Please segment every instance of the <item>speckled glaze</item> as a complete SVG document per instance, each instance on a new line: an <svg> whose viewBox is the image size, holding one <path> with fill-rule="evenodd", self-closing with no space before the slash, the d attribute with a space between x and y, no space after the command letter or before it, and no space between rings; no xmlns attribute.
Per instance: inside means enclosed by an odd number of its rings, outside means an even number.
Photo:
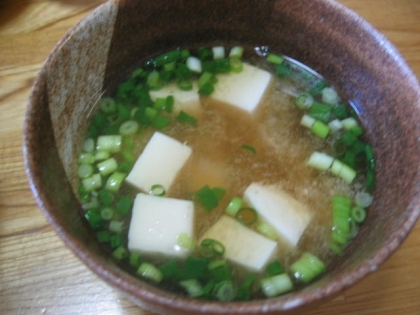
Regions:
<svg viewBox="0 0 420 315"><path fill-rule="evenodd" d="M412 228L420 214L420 88L417 80L401 56L387 39L354 13L333 1L323 0L302 1L288 0L273 0L143 1L114 0L104 4L67 34L48 58L37 78L29 99L24 130L24 153L27 172L32 190L44 214L68 247L90 268L106 281L123 292L141 307L162 314L270 314L287 313L302 307L308 307L332 297L375 270L396 250ZM251 45L267 45L306 64L325 76L337 89L343 98L351 100L359 113L377 157L377 179L376 196L367 221L345 255L337 259L324 277L302 290L273 299L239 303L222 303L191 300L164 292L132 276L116 264L100 247L82 216L80 206L74 195L75 180L72 170L77 149L84 134L84 125L92 107L105 89L112 90L115 83L128 73L146 57L175 47L214 43Z"/></svg>

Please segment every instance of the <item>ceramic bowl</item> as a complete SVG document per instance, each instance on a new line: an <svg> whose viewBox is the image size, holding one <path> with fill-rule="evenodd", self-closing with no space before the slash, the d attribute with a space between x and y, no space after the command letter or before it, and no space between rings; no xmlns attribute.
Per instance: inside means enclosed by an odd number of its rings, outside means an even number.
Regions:
<svg viewBox="0 0 420 315"><path fill-rule="evenodd" d="M275 314L311 306L334 296L377 269L399 246L413 227L420 213L420 178L419 167L420 145L420 95L418 81L394 46L381 34L358 15L334 1L322 0L301 1L289 0L272 0L144 1L114 0L105 3L77 25L57 44L39 73L30 96L24 125L24 153L27 172L32 190L41 209L65 244L94 272L107 282L120 290L141 307L161 314ZM350 100L359 114L377 158L377 180L374 201L367 220L356 239L344 254L331 265L325 276L303 289L272 299L230 303L210 302L189 299L165 292L134 277L116 264L97 242L83 217L81 208L72 188L75 184L74 170L77 152L84 135L84 128L93 105L105 88L110 88L131 71L142 59L174 48L200 44L209 46L217 43L229 45L268 46L274 51L283 53L307 65L323 75L338 91L343 98Z"/></svg>

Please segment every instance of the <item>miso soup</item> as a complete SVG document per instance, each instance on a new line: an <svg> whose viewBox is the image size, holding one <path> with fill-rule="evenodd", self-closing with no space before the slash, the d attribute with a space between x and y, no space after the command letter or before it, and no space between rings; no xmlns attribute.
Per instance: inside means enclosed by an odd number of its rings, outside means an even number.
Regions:
<svg viewBox="0 0 420 315"><path fill-rule="evenodd" d="M357 234L373 198L375 162L371 146L366 141L364 131L351 106L318 74L293 59L273 53L266 47L244 50L242 46L218 47L176 50L149 59L111 92L107 91L96 107L81 150L77 172L80 179L79 196L85 216L104 248L127 269L137 276L166 290L193 298L224 301L257 299L277 296L299 289L323 274L336 256L341 254Z"/></svg>

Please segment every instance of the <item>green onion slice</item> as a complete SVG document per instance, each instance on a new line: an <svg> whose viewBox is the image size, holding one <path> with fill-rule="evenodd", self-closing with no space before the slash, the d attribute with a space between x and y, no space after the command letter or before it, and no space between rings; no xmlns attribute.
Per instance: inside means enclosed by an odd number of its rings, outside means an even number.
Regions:
<svg viewBox="0 0 420 315"><path fill-rule="evenodd" d="M200 245L200 253L203 257L207 258L211 258L217 255L219 256L223 256L225 252L225 248L223 244L220 242L216 240L212 239L203 239Z"/></svg>
<svg viewBox="0 0 420 315"><path fill-rule="evenodd" d="M258 216L256 210L252 208L248 207L243 208L239 209L235 216L238 221L245 225L250 225L257 221Z"/></svg>
<svg viewBox="0 0 420 315"><path fill-rule="evenodd" d="M164 196L166 193L166 191L163 185L157 184L153 185L152 185L150 189L149 194L155 196Z"/></svg>
<svg viewBox="0 0 420 315"><path fill-rule="evenodd" d="M257 151L256 150L253 146L247 144L243 144L241 147L241 148L249 151L253 153L254 154L256 154Z"/></svg>

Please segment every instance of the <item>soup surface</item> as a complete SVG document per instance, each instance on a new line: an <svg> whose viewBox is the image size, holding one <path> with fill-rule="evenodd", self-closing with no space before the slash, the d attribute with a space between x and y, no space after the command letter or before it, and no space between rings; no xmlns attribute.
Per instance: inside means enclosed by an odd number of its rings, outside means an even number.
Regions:
<svg viewBox="0 0 420 315"><path fill-rule="evenodd" d="M214 98L207 91L199 92L199 107L181 109L188 119L180 119L179 112L156 106L157 101L144 96L152 90L158 90L168 82L181 79L174 73L160 83L152 82L151 73L160 68L161 82L163 74L174 61L169 56L183 54L171 52L164 58L157 57L151 60L164 60L161 65L147 66L135 71L127 81L121 83L115 95L104 97L94 116L81 152L79 174L81 178L80 197L87 218L99 239L120 263L135 274L176 293L204 299L229 300L244 300L275 296L301 287L324 271L337 254L341 253L356 234L359 226L363 221L371 197L366 191L372 190L373 156L350 106L343 103L319 75L293 60L269 53L266 49L256 48L254 52L247 52L250 56L246 62L271 73L271 79L256 109L251 113ZM187 237L186 242L178 244L190 250L188 257L175 258L170 255L130 251L127 246L133 202L140 190L124 180L157 131L191 147L193 152L179 171L170 187L159 187L163 192L159 198L172 198L192 201L194 205L193 237ZM235 197L243 202L241 209L250 209L251 222L242 222L246 227L276 242L275 254L269 258L263 269L255 271L231 261L224 256L224 249L208 255L203 253L202 235L220 220ZM245 190L253 183L277 188L302 204L310 211L311 218L296 246L291 246L281 237L273 237L272 226L265 234L260 228L261 220L258 213L243 198ZM209 211L197 194L203 187L218 188L221 192L217 197L217 204ZM119 150L102 150L98 144L100 135L121 135ZM334 204L336 196L345 197L349 202L347 216L337 215ZM330 158L327 167L309 162L314 152ZM198 54L201 65L213 59L218 50L207 49L208 57L202 57L204 49ZM115 158L116 166L103 174L99 163ZM122 174L115 190L107 184L114 173ZM99 172L102 182L93 188L87 184ZM191 81L196 83L207 70L202 69L197 75L192 69ZM321 105L302 105L300 97L309 96L312 103ZM288 285L273 291L270 287L283 281ZM125 121L131 122L124 132L120 128ZM91 172L80 171L87 165L92 165ZM322 93L332 91L333 101ZM314 129L316 122L322 125L321 132ZM167 97L162 103L168 105L174 101ZM309 127L303 121L303 115L311 121ZM155 123L157 116L162 117L163 124ZM324 120L326 107L329 107L328 118ZM142 191L156 196L156 191ZM204 265L203 274L196 272ZM321 107L321 113L314 110L316 106ZM351 117L353 125L345 125ZM220 73L216 71L212 75L215 79ZM223 61L233 58L222 56ZM217 274L213 278L204 274ZM141 100L149 105L142 107ZM155 110L143 110L148 106ZM239 245L246 249L247 243ZM177 63L181 57L174 57Z"/></svg>

